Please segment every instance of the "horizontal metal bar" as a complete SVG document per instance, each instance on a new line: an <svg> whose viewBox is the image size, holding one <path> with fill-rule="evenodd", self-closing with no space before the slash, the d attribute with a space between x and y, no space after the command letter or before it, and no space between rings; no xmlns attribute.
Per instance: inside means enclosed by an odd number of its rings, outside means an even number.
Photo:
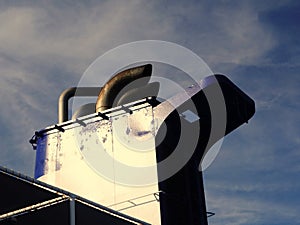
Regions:
<svg viewBox="0 0 300 225"><path fill-rule="evenodd" d="M127 113L131 113L136 110L132 110L129 108L133 107L147 103L148 103L147 99L143 99L141 102L141 100L128 104L123 105L125 106L121 106L109 109L105 111L100 113L96 113L80 118L80 121L83 123L88 120L93 118L100 117L103 119L108 120L110 116L107 114L110 114L123 110ZM62 132L64 132L65 128L68 126L78 123L80 123L76 120L73 120L67 121L63 123L54 125L39 131L36 131L35 134L37 136L41 136L46 133L53 130L58 130Z"/></svg>
<svg viewBox="0 0 300 225"><path fill-rule="evenodd" d="M62 196L49 200L39 203L29 206L19 209L0 215L0 221L4 220L11 217L17 217L15 216L26 214L35 210L39 210L39 209L51 206L65 201L69 199L69 197L67 196Z"/></svg>

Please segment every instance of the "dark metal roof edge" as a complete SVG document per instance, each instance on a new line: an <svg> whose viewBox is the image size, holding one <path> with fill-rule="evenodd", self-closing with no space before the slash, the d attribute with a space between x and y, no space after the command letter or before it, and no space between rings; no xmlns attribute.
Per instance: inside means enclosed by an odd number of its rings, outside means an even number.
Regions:
<svg viewBox="0 0 300 225"><path fill-rule="evenodd" d="M125 219L142 225L150 225L150 224L122 213L118 212L114 210L82 197L54 186L48 184L28 176L20 173L8 168L4 167L0 165L0 173L8 175L15 178L31 184L35 184L44 189L59 194L66 195L71 199L78 200L88 205L91 205L99 210L109 213L110 215Z"/></svg>

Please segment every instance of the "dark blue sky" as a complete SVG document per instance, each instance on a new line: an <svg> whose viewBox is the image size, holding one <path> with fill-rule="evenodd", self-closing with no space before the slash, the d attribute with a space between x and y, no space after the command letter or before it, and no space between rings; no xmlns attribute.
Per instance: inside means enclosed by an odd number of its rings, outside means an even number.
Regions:
<svg viewBox="0 0 300 225"><path fill-rule="evenodd" d="M118 45L138 40L151 39L170 41L187 47L203 58L214 72L226 74L235 83L255 100L257 111L254 117L245 125L227 137L217 158L205 172L205 182L208 210L217 214L209 219L210 224L232 224L255 225L266 224L277 225L300 224L300 119L299 114L300 108L299 41L300 1L195 1L118 1L50 1L45 1L20 3L15 1L0 1L0 94L1 98L0 133L1 146L0 157L0 164L29 175L33 175L34 154L28 142L35 130L43 128L56 122L56 100L61 91L67 87L76 86L87 67L99 56Z"/></svg>

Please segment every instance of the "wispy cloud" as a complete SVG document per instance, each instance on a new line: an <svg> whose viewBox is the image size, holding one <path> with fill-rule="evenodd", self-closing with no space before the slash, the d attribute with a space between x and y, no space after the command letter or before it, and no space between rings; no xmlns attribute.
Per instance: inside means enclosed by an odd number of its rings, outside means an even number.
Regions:
<svg viewBox="0 0 300 225"><path fill-rule="evenodd" d="M299 218L297 214L298 209L293 206L290 206L286 204L279 204L275 202L262 200L258 198L246 198L242 196L232 196L218 195L217 197L213 197L208 200L209 209L217 214L208 221L213 224L228 224L241 225L260 224L258 225L267 224L277 225L282 224L295 224L299 223Z"/></svg>

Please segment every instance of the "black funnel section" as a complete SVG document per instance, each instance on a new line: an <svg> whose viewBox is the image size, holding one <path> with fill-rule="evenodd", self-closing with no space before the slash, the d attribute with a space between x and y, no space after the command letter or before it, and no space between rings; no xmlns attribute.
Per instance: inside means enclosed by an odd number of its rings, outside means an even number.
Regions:
<svg viewBox="0 0 300 225"><path fill-rule="evenodd" d="M183 154L188 150L188 145L182 144L179 140L183 131L189 131L189 136L193 136L195 130L199 129L200 123L200 135L194 152L186 164L175 174L166 180L162 180L164 176L165 170L173 168L165 168L163 169L158 166L158 176L161 181L159 182L160 196L161 220L161 225L208 225L202 174L201 169L199 172L199 167L206 152L215 142L248 121L255 114L255 105L254 101L223 75L215 75L204 79L209 79L214 78L215 82L213 82L202 89L181 105L168 116L165 121L166 127L161 126L156 137L157 142L164 136L163 140L156 148L157 163L169 157L175 149L179 147ZM212 114L211 109L208 99L215 99L218 90L223 95L226 109L226 128L223 127L224 133L220 132L211 139L212 125ZM181 115L187 110L191 110L201 118L198 122L190 122ZM190 108L190 100L196 106L194 110Z"/></svg>

